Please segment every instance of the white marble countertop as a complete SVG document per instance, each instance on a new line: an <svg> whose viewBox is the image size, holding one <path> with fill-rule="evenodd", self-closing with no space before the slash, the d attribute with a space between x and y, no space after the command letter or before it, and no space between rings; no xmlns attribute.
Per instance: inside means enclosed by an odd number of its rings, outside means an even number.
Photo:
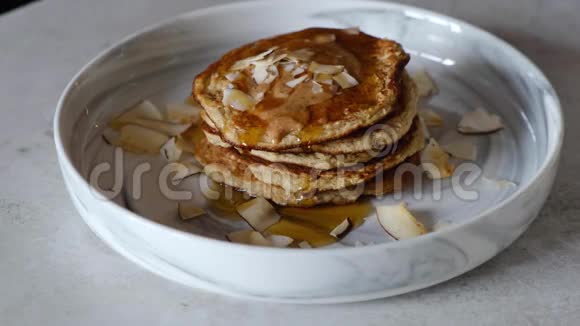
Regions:
<svg viewBox="0 0 580 326"><path fill-rule="evenodd" d="M551 196L538 219L523 236L506 251L474 271L438 286L394 298L354 304L311 306L257 303L228 298L187 288L149 273L114 252L92 234L76 212L65 190L58 167L52 137L52 118L58 96L74 73L94 55L122 37L152 23L175 14L225 1L197 0L156 1L152 0L98 1L45 0L0 16L0 114L0 262L0 325L119 325L123 324L166 325L279 325L283 324L424 325L470 324L475 325L576 325L580 317L580 152L575 140L580 138L580 111L576 109L580 101L580 21L576 18L580 8L578 0L528 0L506 1L411 0L406 2L436 10L474 23L499 35L526 53L545 71L561 97L567 124L566 139L558 180Z"/></svg>

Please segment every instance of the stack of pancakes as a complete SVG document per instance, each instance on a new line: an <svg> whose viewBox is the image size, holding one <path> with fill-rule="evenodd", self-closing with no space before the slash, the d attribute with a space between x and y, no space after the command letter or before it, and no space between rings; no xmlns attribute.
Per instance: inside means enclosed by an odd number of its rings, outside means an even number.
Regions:
<svg viewBox="0 0 580 326"><path fill-rule="evenodd" d="M194 145L196 158L204 167L205 172L212 180L246 191L251 195L270 199L279 205L308 206L327 203L342 204L355 201L362 195L380 195L394 190L395 168L405 162L412 161L415 155L424 145L424 137L416 116L418 98L415 85L404 69L410 58L395 41L376 38L353 29L312 28L255 42L229 52L195 78L192 93L203 109L201 115L203 136L197 137Z"/></svg>

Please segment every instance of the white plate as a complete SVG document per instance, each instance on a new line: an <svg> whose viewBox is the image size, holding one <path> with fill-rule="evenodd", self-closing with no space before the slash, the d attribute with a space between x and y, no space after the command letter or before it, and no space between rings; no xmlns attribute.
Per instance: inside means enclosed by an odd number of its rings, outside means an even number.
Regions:
<svg viewBox="0 0 580 326"><path fill-rule="evenodd" d="M543 74L523 55L501 40L464 22L431 12L403 5L360 1L296 1L242 3L192 12L139 32L100 54L76 75L60 98L55 119L55 139L63 175L74 202L86 222L102 239L131 260L167 278L192 286L230 295L257 299L302 303L347 302L379 298L411 291L442 282L470 270L494 256L520 235L535 218L550 190L556 170L563 133L562 117L557 96ZM399 41L411 55L410 70L425 68L433 75L441 91L427 105L445 114L448 130L452 128L462 113L481 106L500 115L507 126L502 132L473 138L478 147L477 164L488 178L512 180L516 187L503 187L479 177L467 190L477 190L477 200L462 200L449 182L442 184L441 199L435 199L428 183L417 200L410 191L402 197L429 227L440 221L452 223L450 227L415 239L395 242L386 237L373 217L337 245L314 250L263 248L232 244L222 240L225 232L242 226L210 218L184 223L177 218L175 202L164 199L155 186L162 161L125 154L125 171L142 160L153 161L153 168L143 178L145 189L140 200L118 196L114 202L95 195L87 181L90 172L99 163L112 161L112 150L100 137L104 126L111 117L140 99L147 98L159 104L182 101L190 92L191 82L195 75L229 49L262 37L313 26L342 27L358 26L366 33ZM376 243L365 247L353 247L356 240ZM133 179L125 173L124 186L130 190ZM391 203L394 198L386 197L377 203ZM196 189L199 179L188 180ZM203 204L197 188L193 194ZM127 203L134 212L123 208Z"/></svg>

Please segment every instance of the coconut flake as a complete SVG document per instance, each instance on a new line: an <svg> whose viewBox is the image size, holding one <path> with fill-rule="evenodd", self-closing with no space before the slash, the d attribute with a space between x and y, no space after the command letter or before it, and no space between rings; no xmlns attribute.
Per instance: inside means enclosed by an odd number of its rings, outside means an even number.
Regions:
<svg viewBox="0 0 580 326"><path fill-rule="evenodd" d="M255 62L263 59L277 49L277 47L273 47L265 51L254 56L249 57L238 61L234 63L230 69L233 70L241 70L246 68L251 64Z"/></svg>
<svg viewBox="0 0 580 326"><path fill-rule="evenodd" d="M252 62L252 65L257 66L255 67L262 66L273 66L287 57L287 53L281 53L283 54L272 55L274 56L269 56L265 59Z"/></svg>
<svg viewBox="0 0 580 326"><path fill-rule="evenodd" d="M423 168L431 179L439 179L446 178L452 175L454 170L454 166L449 162L449 156L440 146L434 138L430 138L428 143L425 147L421 152L420 156L421 160L421 164Z"/></svg>
<svg viewBox="0 0 580 326"><path fill-rule="evenodd" d="M294 62L286 62L281 64L282 68L285 72L290 72L295 69L296 65L296 63Z"/></svg>
<svg viewBox="0 0 580 326"><path fill-rule="evenodd" d="M357 35L361 32L359 27L351 27L349 28L343 29L343 32L350 35Z"/></svg>
<svg viewBox="0 0 580 326"><path fill-rule="evenodd" d="M428 127L441 127L443 124L443 119L439 114L434 111L433 110L424 108L424 109L419 110L419 116L421 116L423 120Z"/></svg>
<svg viewBox="0 0 580 326"><path fill-rule="evenodd" d="M261 84L265 81L269 74L267 68L269 67L260 65L255 67L252 74L252 77L257 84Z"/></svg>
<svg viewBox="0 0 580 326"><path fill-rule="evenodd" d="M314 36L314 42L321 44L333 42L337 39L336 38L335 34L330 33L328 34L319 34Z"/></svg>
<svg viewBox="0 0 580 326"><path fill-rule="evenodd" d="M457 130L462 133L467 134L476 134L491 133L499 130L504 127L501 118L497 115L488 113L487 111L482 108L477 108L476 110L465 113L457 126Z"/></svg>
<svg viewBox="0 0 580 326"><path fill-rule="evenodd" d="M352 224L349 218L346 218L330 232L330 235L336 238L340 238L346 234L352 227Z"/></svg>
<svg viewBox="0 0 580 326"><path fill-rule="evenodd" d="M312 81L312 93L317 94L322 93L324 90L322 86L317 82L316 81Z"/></svg>
<svg viewBox="0 0 580 326"><path fill-rule="evenodd" d="M423 69L416 72L412 77L417 86L418 95L421 97L424 97L436 94L438 91L437 87L434 82L430 75L426 70Z"/></svg>
<svg viewBox="0 0 580 326"><path fill-rule="evenodd" d="M241 75L240 71L234 71L226 74L225 77L228 81L233 82L238 80L241 76Z"/></svg>
<svg viewBox="0 0 580 326"><path fill-rule="evenodd" d="M235 89L225 89L223 92L223 96L222 103L227 106L230 106L235 109L239 111L245 111L251 108L255 105L254 99L245 93L239 90Z"/></svg>
<svg viewBox="0 0 580 326"><path fill-rule="evenodd" d="M307 69L311 72L318 74L325 74L332 75L340 73L344 68L344 66L340 65L331 65L321 64L314 61L312 61Z"/></svg>
<svg viewBox="0 0 580 326"><path fill-rule="evenodd" d="M114 145L118 142L119 134L117 131L112 128L107 128L103 130L102 136L104 141L109 145Z"/></svg>
<svg viewBox="0 0 580 326"><path fill-rule="evenodd" d="M269 235L264 238L270 242L272 246L277 247L287 247L295 240L290 237L282 235Z"/></svg>
<svg viewBox="0 0 580 326"><path fill-rule="evenodd" d="M161 147L169 140L168 136L155 130L136 125L126 125L121 128L119 138L116 145L128 151L138 153L154 154L159 153Z"/></svg>
<svg viewBox="0 0 580 326"><path fill-rule="evenodd" d="M227 234L226 239L231 242L251 245L262 246L272 246L272 242L267 239L260 233L253 230L243 230L239 231L235 231Z"/></svg>
<svg viewBox="0 0 580 326"><path fill-rule="evenodd" d="M359 85L358 81L345 70L333 76L333 78L343 89L347 89Z"/></svg>
<svg viewBox="0 0 580 326"><path fill-rule="evenodd" d="M312 50L306 48L302 49L296 50L288 54L287 58L292 60L301 61L307 61L311 59L314 54Z"/></svg>
<svg viewBox="0 0 580 326"><path fill-rule="evenodd" d="M182 154L182 150L177 146L176 145L176 140L174 137L170 139L161 147L160 151L166 161L171 162L175 162L179 160Z"/></svg>
<svg viewBox="0 0 580 326"><path fill-rule="evenodd" d="M193 162L187 161L183 161L181 162L180 162L184 168L182 172L174 174L172 178L172 183L175 185L187 178L194 175L201 173L204 169L202 167Z"/></svg>
<svg viewBox="0 0 580 326"><path fill-rule="evenodd" d="M407 239L419 236L427 233L425 226L414 217L408 210L404 202L397 205L388 205L376 207L378 222L388 234L397 240Z"/></svg>
<svg viewBox="0 0 580 326"><path fill-rule="evenodd" d="M269 227L279 221L280 217L277 213L274 208L265 198L258 197L237 206L236 210L252 228L260 232L264 231Z"/></svg>
<svg viewBox="0 0 580 326"><path fill-rule="evenodd" d="M279 72L276 66L274 65L272 65L267 67L268 76L264 81L264 83L269 84L275 80L279 75Z"/></svg>
<svg viewBox="0 0 580 326"><path fill-rule="evenodd" d="M303 75L303 76L296 78L285 83L285 85L291 88L293 88L297 86L297 85L301 83L308 77L307 75Z"/></svg>
<svg viewBox="0 0 580 326"><path fill-rule="evenodd" d="M476 158L477 153L477 149L475 145L469 140L465 139L459 139L449 143L441 145L441 148L452 156L461 159L469 160L474 161Z"/></svg>
<svg viewBox="0 0 580 326"><path fill-rule="evenodd" d="M111 125L116 129L128 124L134 123L135 120L140 119L159 120L163 120L163 115L159 109L151 102L148 100L143 100L136 105L132 107L111 121Z"/></svg>
<svg viewBox="0 0 580 326"><path fill-rule="evenodd" d="M166 108L167 121L178 124L188 125L191 124L195 124L199 123L201 109L197 106L193 106L188 104L182 103L171 103L166 105L165 110Z"/></svg>
<svg viewBox="0 0 580 326"><path fill-rule="evenodd" d="M298 247L306 249L312 248L312 246L306 241L300 241L302 242L298 243Z"/></svg>
<svg viewBox="0 0 580 326"><path fill-rule="evenodd" d="M179 202L178 205L178 213L180 218L185 221L185 220L189 220L203 215L207 212L203 209L198 207L191 202Z"/></svg>
<svg viewBox="0 0 580 326"><path fill-rule="evenodd" d="M314 78L315 81L321 84L332 85L333 85L333 76L328 74L316 74Z"/></svg>
<svg viewBox="0 0 580 326"><path fill-rule="evenodd" d="M163 121L157 120L141 119L137 119L132 122L133 124L160 132L169 136L176 136L182 133L188 129L191 125L191 123L183 124L179 124Z"/></svg>
<svg viewBox="0 0 580 326"><path fill-rule="evenodd" d="M303 67L299 66L300 67L296 67L291 73L292 76L295 77L305 72L306 71Z"/></svg>

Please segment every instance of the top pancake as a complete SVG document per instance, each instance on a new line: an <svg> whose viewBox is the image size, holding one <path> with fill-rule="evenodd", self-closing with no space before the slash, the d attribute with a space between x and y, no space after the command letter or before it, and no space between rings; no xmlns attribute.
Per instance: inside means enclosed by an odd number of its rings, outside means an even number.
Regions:
<svg viewBox="0 0 580 326"><path fill-rule="evenodd" d="M313 28L258 41L230 51L195 78L193 93L217 128L223 140L237 147L275 151L311 145L343 137L359 129L372 125L389 114L397 102L402 89L402 75L409 58L398 43L373 37L361 32L354 33L350 30ZM337 71L345 72L357 81L345 86L332 79L332 74L337 75ZM229 88L241 91L243 98L236 97L234 105L226 99L224 105L224 90ZM292 87L287 85L288 82L298 78L304 79ZM262 59L244 60L257 55ZM322 73L326 69L336 70L334 72ZM331 65L322 67L316 64ZM227 90L228 95L234 92Z"/></svg>

